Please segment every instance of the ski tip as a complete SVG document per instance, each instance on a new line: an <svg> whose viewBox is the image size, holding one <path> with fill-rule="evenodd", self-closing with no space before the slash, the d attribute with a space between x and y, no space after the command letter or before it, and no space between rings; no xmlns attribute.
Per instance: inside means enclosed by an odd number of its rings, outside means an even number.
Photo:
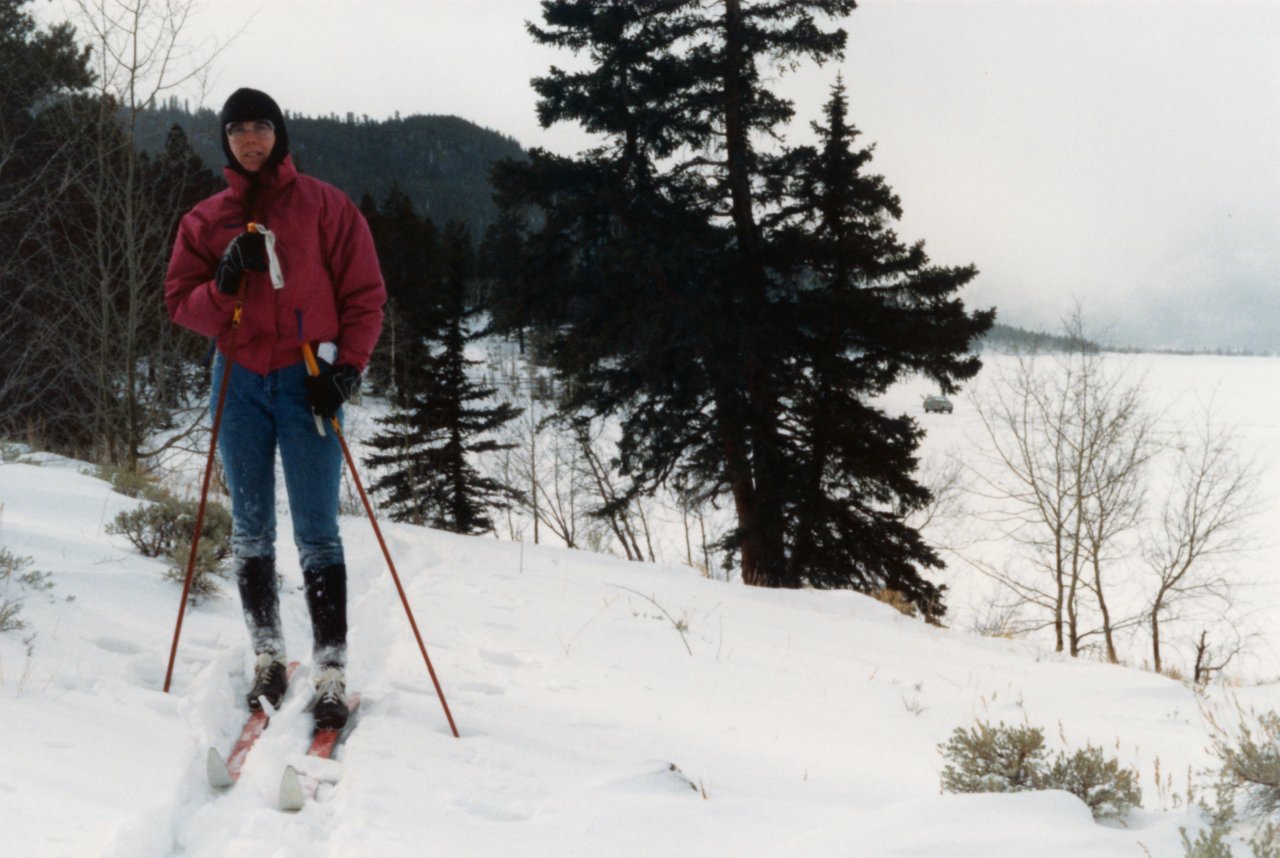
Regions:
<svg viewBox="0 0 1280 858"><path fill-rule="evenodd" d="M233 784L233 779L221 754L214 748L209 748L206 759L206 768L208 780L211 786L218 789L227 789Z"/></svg>
<svg viewBox="0 0 1280 858"><path fill-rule="evenodd" d="M293 812L301 811L305 803L305 798L301 782L295 768L291 765L286 767L281 782L279 798L279 806L282 811Z"/></svg>

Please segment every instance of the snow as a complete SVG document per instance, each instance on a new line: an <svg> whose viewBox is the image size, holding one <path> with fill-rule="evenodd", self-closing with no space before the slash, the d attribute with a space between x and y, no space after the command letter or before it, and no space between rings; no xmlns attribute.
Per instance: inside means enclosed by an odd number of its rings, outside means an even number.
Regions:
<svg viewBox="0 0 1280 858"><path fill-rule="evenodd" d="M1202 707L1227 696L1220 688L1204 700L1185 685L1152 673L1054 654L1042 641L977 637L959 624L934 628L858 593L765 591L708 579L680 564L640 564L583 552L451 534L380 522L462 737L452 737L367 519L342 520L350 575L350 687L363 693L357 726L333 763L308 762L309 627L293 547L281 538L282 612L291 656L304 664L234 789L216 795L205 782L204 756L210 746L229 751L245 715L240 702L252 660L233 591L188 611L171 694L162 689L179 594L160 561L144 558L105 525L140 502L116 494L83 463L39 455L35 464L0 463L0 545L51 574L52 590L25 594L24 629L0 633L0 733L7 741L0 777L0 853L17 856L445 855L776 856L1181 856L1178 828L1199 829L1202 817L1185 806L1189 780L1204 795L1202 771L1213 765ZM1139 772L1144 807L1122 820L1101 824L1070 794L941 795L939 743L976 720L1042 726L1052 752L1096 744ZM1278 415L1248 391L1274 389L1280 360L1204 358L1181 364L1159 362L1159 384L1210 384L1218 372L1227 412L1256 441L1273 435ZM281 775L288 764L329 781L299 814L275 809ZM955 416L928 415L933 450L964 442L968 407L959 399ZM1252 707L1276 706L1277 686L1237 690ZM909 409L919 390L895 392Z"/></svg>

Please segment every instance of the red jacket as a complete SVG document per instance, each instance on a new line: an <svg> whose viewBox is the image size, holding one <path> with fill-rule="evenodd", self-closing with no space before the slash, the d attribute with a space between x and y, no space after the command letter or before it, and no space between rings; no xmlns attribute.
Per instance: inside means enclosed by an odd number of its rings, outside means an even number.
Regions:
<svg viewBox="0 0 1280 858"><path fill-rule="evenodd" d="M263 224L277 235L276 250L284 276L284 288L276 291L267 272L247 272L244 313L236 338L234 362L262 375L300 361L302 341L337 343L337 363L348 363L364 371L381 329L386 293L372 237L363 215L344 193L320 180L299 174L288 156L274 171L259 174L259 189L250 214L245 211L251 182L248 176L228 168L224 172L231 187L197 204L181 221L165 282L165 301L172 320L205 336L217 337L218 350L227 353L235 299L219 292L213 280L219 259L232 240L246 229L246 220Z"/></svg>

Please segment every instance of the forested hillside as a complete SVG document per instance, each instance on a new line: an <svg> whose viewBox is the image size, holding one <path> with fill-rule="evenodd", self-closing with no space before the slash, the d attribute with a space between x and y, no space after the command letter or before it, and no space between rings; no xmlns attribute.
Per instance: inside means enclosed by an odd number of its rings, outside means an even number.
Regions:
<svg viewBox="0 0 1280 858"><path fill-rule="evenodd" d="M1100 347L1097 343L1065 334L1052 334L996 322L992 327L979 341L979 348L983 351L1014 352L1067 352L1079 349L1088 352L1096 352Z"/></svg>
<svg viewBox="0 0 1280 858"><path fill-rule="evenodd" d="M454 116L413 116L376 120L349 114L344 118L288 115L290 146L299 169L333 184L358 201L367 193L381 201L397 183L412 201L416 210L441 226L453 219L466 223L477 236L497 217L487 176L490 163L499 158L522 158L523 150L515 140ZM192 113L175 101L162 108L142 113L139 139L144 146L159 151L172 124L180 125L205 164L219 170L225 161L217 132L217 113L204 107Z"/></svg>

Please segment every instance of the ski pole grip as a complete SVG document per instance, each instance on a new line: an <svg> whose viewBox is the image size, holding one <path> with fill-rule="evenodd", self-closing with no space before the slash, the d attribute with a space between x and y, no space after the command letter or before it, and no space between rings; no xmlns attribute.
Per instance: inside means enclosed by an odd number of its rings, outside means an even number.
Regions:
<svg viewBox="0 0 1280 858"><path fill-rule="evenodd" d="M304 359L309 375L313 377L318 376L320 372L315 356L309 342L304 340L302 343L302 351ZM324 422L319 415L313 413L316 428L319 435L325 436ZM335 428L341 433L336 417L332 421Z"/></svg>
<svg viewBox="0 0 1280 858"><path fill-rule="evenodd" d="M303 340L302 347L302 351L309 375L314 376L319 375L320 370L313 351L309 342Z"/></svg>

